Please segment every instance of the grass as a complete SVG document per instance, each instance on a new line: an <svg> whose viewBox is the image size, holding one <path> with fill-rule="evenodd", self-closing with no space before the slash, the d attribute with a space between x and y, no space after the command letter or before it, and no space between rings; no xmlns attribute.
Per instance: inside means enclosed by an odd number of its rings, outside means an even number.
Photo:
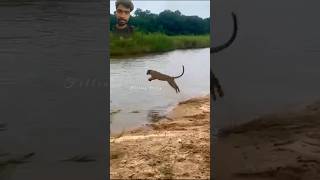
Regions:
<svg viewBox="0 0 320 180"><path fill-rule="evenodd" d="M117 37L110 33L110 54L111 58L114 57L119 57L145 54L166 52L177 49L203 48L210 46L210 35L187 35L169 36L164 34L158 33L147 34L139 32L135 32L131 38L125 39L121 39Z"/></svg>

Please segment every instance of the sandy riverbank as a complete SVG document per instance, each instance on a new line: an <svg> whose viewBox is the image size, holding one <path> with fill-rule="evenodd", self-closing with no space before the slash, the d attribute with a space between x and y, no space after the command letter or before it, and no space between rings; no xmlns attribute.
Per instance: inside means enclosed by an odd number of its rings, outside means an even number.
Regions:
<svg viewBox="0 0 320 180"><path fill-rule="evenodd" d="M320 179L320 104L319 102L294 112L269 115L255 120L232 129L226 130L218 136L216 147L217 149L216 157L217 177L218 180L293 180L316 180Z"/></svg>
<svg viewBox="0 0 320 180"><path fill-rule="evenodd" d="M210 173L210 97L206 96L192 99L182 102L169 113L167 117L157 122L150 124L146 127L139 128L131 131L125 132L118 136L111 137L110 142L110 178L113 179L153 179L157 178L176 179L209 179Z"/></svg>

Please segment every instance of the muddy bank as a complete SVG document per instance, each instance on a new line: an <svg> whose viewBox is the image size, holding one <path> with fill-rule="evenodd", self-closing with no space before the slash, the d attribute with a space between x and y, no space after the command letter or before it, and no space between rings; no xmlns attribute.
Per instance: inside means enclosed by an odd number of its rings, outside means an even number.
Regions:
<svg viewBox="0 0 320 180"><path fill-rule="evenodd" d="M180 103L165 117L159 121L137 129L121 133L110 138L110 179L152 179L159 178L174 179L178 178L187 179L209 179L210 173L210 100L208 95L204 97L194 98Z"/></svg>
<svg viewBox="0 0 320 180"><path fill-rule="evenodd" d="M217 179L240 180L244 179L248 180L252 179L257 180L315 180L320 179L320 102L307 106L302 109L292 112L270 115L259 118L250 122L231 129L225 129L219 136L217 140L216 166Z"/></svg>

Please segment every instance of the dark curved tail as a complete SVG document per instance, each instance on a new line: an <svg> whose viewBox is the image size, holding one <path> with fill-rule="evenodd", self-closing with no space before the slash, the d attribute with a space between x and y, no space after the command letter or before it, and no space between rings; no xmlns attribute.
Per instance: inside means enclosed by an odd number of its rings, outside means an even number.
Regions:
<svg viewBox="0 0 320 180"><path fill-rule="evenodd" d="M174 79L181 77L184 73L184 65L182 65L182 68L183 70L181 75L174 77L172 78L176 78Z"/></svg>
<svg viewBox="0 0 320 180"><path fill-rule="evenodd" d="M237 18L234 12L232 12L232 14L234 25L233 33L230 39L225 43L219 46L210 48L210 53L216 53L228 47L232 44L235 39L237 35L238 27L237 22Z"/></svg>

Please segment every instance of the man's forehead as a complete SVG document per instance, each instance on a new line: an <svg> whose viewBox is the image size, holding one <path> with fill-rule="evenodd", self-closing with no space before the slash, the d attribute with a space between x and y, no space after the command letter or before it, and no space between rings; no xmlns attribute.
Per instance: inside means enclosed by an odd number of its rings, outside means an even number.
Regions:
<svg viewBox="0 0 320 180"><path fill-rule="evenodd" d="M116 8L124 11L130 11L130 8L127 8L121 4L118 4L120 5Z"/></svg>

